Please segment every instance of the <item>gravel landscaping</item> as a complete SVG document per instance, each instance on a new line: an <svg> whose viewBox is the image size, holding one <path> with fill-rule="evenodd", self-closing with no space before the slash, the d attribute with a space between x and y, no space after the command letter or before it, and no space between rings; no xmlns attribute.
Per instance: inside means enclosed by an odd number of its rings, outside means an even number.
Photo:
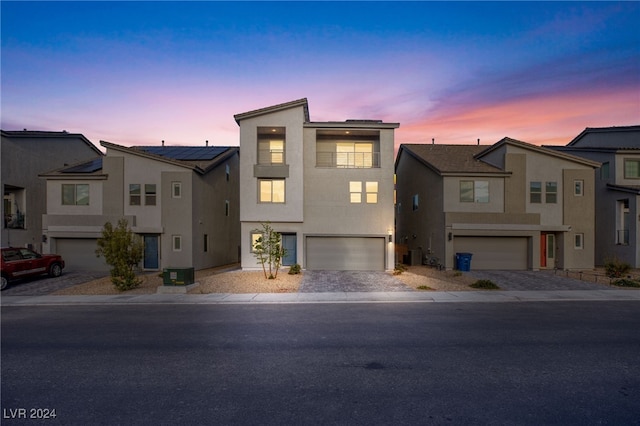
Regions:
<svg viewBox="0 0 640 426"><path fill-rule="evenodd" d="M304 273L295 275L289 275L286 269L280 271L276 279L266 280L262 271L242 271L238 269L228 270L234 266L229 266L196 271L195 279L200 285L191 289L188 293L195 294L222 293L294 293L298 291ZM424 290L424 286L431 290L440 291L473 291L468 285L475 281L472 277L452 271L439 271L435 269L423 266L408 266L407 270L395 277L411 288L418 290ZM144 283L138 288L124 292L118 291L110 281L110 277L106 277L57 291L53 295L97 295L132 294L151 294L156 293L157 287L163 285L163 280L159 272L140 275Z"/></svg>

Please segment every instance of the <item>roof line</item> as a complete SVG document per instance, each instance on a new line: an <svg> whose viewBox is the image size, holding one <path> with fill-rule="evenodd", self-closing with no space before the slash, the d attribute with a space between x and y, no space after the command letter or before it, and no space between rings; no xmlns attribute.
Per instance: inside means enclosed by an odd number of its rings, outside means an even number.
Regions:
<svg viewBox="0 0 640 426"><path fill-rule="evenodd" d="M0 130L2 136L10 138L14 137L19 138L31 137L46 138L77 138L81 140L99 155L104 155L100 149L81 133L71 133L64 131L35 131L31 130L13 131Z"/></svg>
<svg viewBox="0 0 640 426"><path fill-rule="evenodd" d="M304 122L310 122L308 107L308 103L307 98L302 98L297 100L296 100L271 106L258 109L234 115L234 118L237 124L242 120L258 116L265 114L279 111L293 108L301 106L304 108Z"/></svg>

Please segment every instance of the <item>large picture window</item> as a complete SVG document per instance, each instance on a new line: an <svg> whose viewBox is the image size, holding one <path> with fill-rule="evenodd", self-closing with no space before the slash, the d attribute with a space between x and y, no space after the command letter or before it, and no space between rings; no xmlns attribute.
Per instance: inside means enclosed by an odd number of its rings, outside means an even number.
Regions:
<svg viewBox="0 0 640 426"><path fill-rule="evenodd" d="M489 203L489 181L460 181L460 202L483 203Z"/></svg>
<svg viewBox="0 0 640 426"><path fill-rule="evenodd" d="M264 203L285 203L285 179L258 179L259 189L259 202Z"/></svg>
<svg viewBox="0 0 640 426"><path fill-rule="evenodd" d="M62 205L89 205L89 184L62 184Z"/></svg>
<svg viewBox="0 0 640 426"><path fill-rule="evenodd" d="M624 179L640 179L640 159L624 159Z"/></svg>

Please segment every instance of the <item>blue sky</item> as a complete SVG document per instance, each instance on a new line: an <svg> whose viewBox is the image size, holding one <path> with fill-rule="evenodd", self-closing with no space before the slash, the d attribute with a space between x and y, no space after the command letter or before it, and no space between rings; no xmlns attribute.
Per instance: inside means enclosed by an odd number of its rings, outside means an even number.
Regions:
<svg viewBox="0 0 640 426"><path fill-rule="evenodd" d="M238 129L232 115L304 97L308 99L313 122L361 118L400 122L395 143L437 142L442 143L493 143L505 136L538 144L565 144L586 127L640 124L640 2L12 2L2 1L1 105L3 129L64 130L83 133L95 143L104 140L124 145L157 144L201 145L207 140L216 145L238 145Z"/></svg>

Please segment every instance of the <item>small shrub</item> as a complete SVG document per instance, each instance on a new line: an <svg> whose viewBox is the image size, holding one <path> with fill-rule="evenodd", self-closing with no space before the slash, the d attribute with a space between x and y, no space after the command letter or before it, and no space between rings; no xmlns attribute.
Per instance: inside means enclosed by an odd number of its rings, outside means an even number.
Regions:
<svg viewBox="0 0 640 426"><path fill-rule="evenodd" d="M406 271L407 269L403 264L399 263L397 265L396 263L393 273L393 275L399 275Z"/></svg>
<svg viewBox="0 0 640 426"><path fill-rule="evenodd" d="M428 286L424 285L422 285L415 287L419 290L434 290Z"/></svg>
<svg viewBox="0 0 640 426"><path fill-rule="evenodd" d="M455 271L453 275L454 277L458 277L463 275L464 274L460 271Z"/></svg>
<svg viewBox="0 0 640 426"><path fill-rule="evenodd" d="M291 265L289 270L288 274L293 275L302 273L301 272L301 267L298 263Z"/></svg>
<svg viewBox="0 0 640 426"><path fill-rule="evenodd" d="M625 278L623 279L619 279L612 282L613 285L621 287L629 287L640 288L640 282L633 280Z"/></svg>
<svg viewBox="0 0 640 426"><path fill-rule="evenodd" d="M606 275L610 278L620 278L631 269L631 265L618 259L614 257L613 259L605 259L605 267Z"/></svg>
<svg viewBox="0 0 640 426"><path fill-rule="evenodd" d="M498 286L490 280L479 280L474 283L470 285L470 287L478 289L500 289L500 287Z"/></svg>

